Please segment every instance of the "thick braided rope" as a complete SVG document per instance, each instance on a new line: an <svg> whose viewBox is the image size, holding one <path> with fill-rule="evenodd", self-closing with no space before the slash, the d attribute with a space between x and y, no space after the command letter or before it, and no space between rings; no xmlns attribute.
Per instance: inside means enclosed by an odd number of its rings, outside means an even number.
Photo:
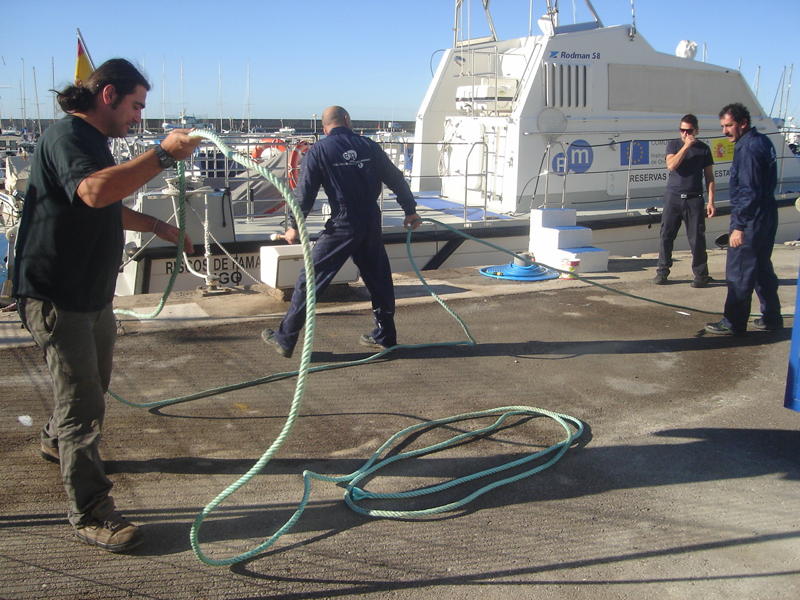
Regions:
<svg viewBox="0 0 800 600"><path fill-rule="evenodd" d="M140 313L125 309L115 309L113 314L128 316L142 320L146 320L156 318L162 311L172 290L183 260L183 249L185 234L185 163L181 160L177 165L177 171L179 179L179 197L177 213L177 223L179 230L179 237L177 243L177 248L176 257L173 264L172 272L161 298L156 308L150 313Z"/></svg>
<svg viewBox="0 0 800 600"><path fill-rule="evenodd" d="M231 558L219 560L209 557L202 551L198 538L201 526L205 518L222 502L262 470L287 439L296 421L301 406L308 374L313 345L315 323L316 303L314 266L311 255L309 236L301 209L287 185L262 166L247 156L236 152L222 142L219 137L209 131L193 131L190 135L208 139L218 146L225 156L259 173L280 191L296 220L302 248L307 281L306 290L307 315L300 364L297 374L297 382L293 399L286 422L278 436L251 469L217 496L197 515L190 532L190 542L197 557L206 564L220 566L233 564L247 559L267 548L287 529L292 526L299 516L294 517L275 534L261 544L249 551Z"/></svg>

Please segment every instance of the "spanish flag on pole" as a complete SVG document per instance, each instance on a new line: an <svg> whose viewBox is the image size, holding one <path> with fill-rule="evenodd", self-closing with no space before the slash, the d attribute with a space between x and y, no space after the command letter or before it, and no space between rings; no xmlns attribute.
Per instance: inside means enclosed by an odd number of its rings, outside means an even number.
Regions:
<svg viewBox="0 0 800 600"><path fill-rule="evenodd" d="M82 37L80 30L78 28L77 33L77 55L75 69L75 84L78 85L83 81L87 80L94 70L94 66Z"/></svg>

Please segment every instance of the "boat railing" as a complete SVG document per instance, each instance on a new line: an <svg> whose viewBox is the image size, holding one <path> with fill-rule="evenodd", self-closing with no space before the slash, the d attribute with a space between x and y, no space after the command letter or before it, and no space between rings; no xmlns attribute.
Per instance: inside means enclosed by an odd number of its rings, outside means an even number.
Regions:
<svg viewBox="0 0 800 600"><path fill-rule="evenodd" d="M488 208L488 199L489 195L487 182L488 174L488 160L489 150L488 145L485 141L467 142L422 142L395 140L378 142L393 162L404 174L406 180L421 179L464 178L465 185L464 222L467 222L468 209L478 207L474 205L469 205L467 201L469 177L482 177L481 189L483 200L483 219L486 220ZM447 175L442 173L413 175L407 157L413 157L413 147L426 145L440 147L444 152L448 147L457 146L469 147L464 163L463 171L452 175ZM480 173L470 173L469 164L472 153L477 146L483 147L482 167ZM385 191L385 186L382 186L379 203L382 212L384 211ZM401 152L391 152L393 146L401 147Z"/></svg>
<svg viewBox="0 0 800 600"><path fill-rule="evenodd" d="M604 170L578 171L572 168L568 151L570 144L557 140L549 142L543 151L541 163L547 165L546 169L540 171L535 177L536 181L531 197L531 208L534 208L535 199L539 184L539 178L544 174L544 200L536 207L543 208L548 208L552 206L550 202L550 174L556 175L561 183L560 208L567 208L568 183L573 177L586 176L594 176L625 171L626 177L624 203L624 213L630 213L632 209L631 202L635 200L660 198L662 196L643 196L633 197L631 188L632 174L636 171L651 171L659 168L649 164L639 169L633 169L636 162L634 151L638 144L648 144L652 142L666 142L674 138L660 139L649 138L641 139L613 140L607 143L597 144L582 143L579 147L592 149L611 147L618 145L622 147L626 155L626 164L624 168ZM552 146L557 146L564 158L563 170L553 170ZM607 200L602 200L597 202L618 202L621 198L612 198ZM525 193L524 188L519 197ZM665 170L667 165L662 165ZM710 137L702 139L713 139Z"/></svg>
<svg viewBox="0 0 800 600"><path fill-rule="evenodd" d="M570 168L569 159L565 160L564 171L555 171L562 183L560 207L566 207L567 186L568 176L586 176L625 171L626 179L624 202L624 213L632 212L632 200L652 199L656 200L661 198L661 194L654 196L633 196L631 187L632 175L637 171L651 171L660 167L649 164L639 168L633 168L636 164L635 149L638 145L653 142L668 142L672 137L655 139L651 138L615 140L608 143L581 145L590 148L599 148L617 145L625 148L626 164L623 169L613 169L606 171L595 170L580 172ZM778 186L775 194L780 196L786 193L797 193L800 180L787 181L784 176L787 161L795 160L800 161L800 157L793 155L779 132L771 132L766 134L780 150L776 157L778 165ZM539 176L545 175L544 201L539 207L548 207L550 195L549 190L550 185L549 177L552 172L552 146L557 143L565 157L567 152L564 142L556 141L548 144L543 153L543 164L546 159L548 167L536 176L536 184L532 197L532 208L535 199ZM715 160L714 167L723 167L731 164L731 160ZM716 186L717 192L727 189L727 181L718 181ZM708 136L699 138L707 143L721 136ZM604 202L616 202L620 199L614 198ZM666 164L661 166L666 170Z"/></svg>
<svg viewBox="0 0 800 600"><path fill-rule="evenodd" d="M517 89L512 102L512 106L516 107L520 94L529 72L531 64L536 64L534 60L538 55L538 51L543 45L537 41L534 45L529 54L524 68L518 84Z"/></svg>
<svg viewBox="0 0 800 600"><path fill-rule="evenodd" d="M465 160L464 187L464 222L468 222L468 210L469 206L468 197L468 187L470 174L469 171L469 163L472 153L477 146L483 146L484 150L482 157L482 172L477 176L482 176L481 194L483 198L483 220L486 220L488 199L486 180L488 176L488 143L481 141L472 143Z"/></svg>

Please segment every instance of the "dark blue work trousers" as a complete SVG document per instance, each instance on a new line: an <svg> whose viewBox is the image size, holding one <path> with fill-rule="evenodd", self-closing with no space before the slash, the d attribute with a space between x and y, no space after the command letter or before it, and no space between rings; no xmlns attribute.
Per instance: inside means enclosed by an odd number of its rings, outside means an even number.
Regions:
<svg viewBox="0 0 800 600"><path fill-rule="evenodd" d="M375 341L386 347L397 345L397 338L394 320L395 298L389 260L384 247L380 227L365 226L355 230L349 227L337 225L329 221L313 248L312 255L315 272L315 287L317 296L323 293L348 258L352 258L371 297L375 328L371 334ZM302 269L294 288L290 307L275 336L285 349L294 349L306 318L306 271Z"/></svg>
<svg viewBox="0 0 800 600"><path fill-rule="evenodd" d="M754 289L760 301L762 316L766 324L775 324L780 320L781 307L778 295L778 280L771 262L771 257L778 224L776 213L763 215L752 227L745 230L743 246L728 249L726 268L727 288L727 296L724 309L724 316L732 330L739 332L745 331L751 310L752 294Z"/></svg>
<svg viewBox="0 0 800 600"><path fill-rule="evenodd" d="M673 246L682 222L684 223L689 244L692 254L692 270L695 279L708 277L707 256L705 234L705 209L703 196L699 195L689 198L681 198L679 194L668 192L664 198L664 205L661 220L659 255L657 270L658 274L668 275L673 264L672 259Z"/></svg>

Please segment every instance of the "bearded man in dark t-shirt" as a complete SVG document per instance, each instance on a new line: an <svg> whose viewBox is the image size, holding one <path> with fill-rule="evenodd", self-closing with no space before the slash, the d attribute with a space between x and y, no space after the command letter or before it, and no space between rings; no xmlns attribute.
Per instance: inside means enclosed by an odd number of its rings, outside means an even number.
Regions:
<svg viewBox="0 0 800 600"><path fill-rule="evenodd" d="M693 258L692 265L693 276L692 287L706 287L711 279L708 272L705 233L705 217L712 218L715 213L714 197L715 189L712 155L709 146L696 138L699 130L697 117L691 113L682 117L680 124L681 139L669 140L666 151L666 162L669 173L661 221L658 267L654 283L665 285L672 265L672 249L682 221L685 225L686 232ZM708 203L704 207L703 188L704 177L708 194Z"/></svg>
<svg viewBox="0 0 800 600"><path fill-rule="evenodd" d="M189 137L186 130L174 131L159 144L133 159L116 166L108 146L108 137L124 137L132 126L139 123L150 85L137 69L123 58L105 61L89 78L58 93L58 101L67 116L49 127L39 141L33 157L17 242L13 284L21 320L43 351L53 381L55 410L41 433L41 454L48 461L59 463L68 501L68 518L79 541L115 552L128 551L141 541L140 529L123 518L116 509L98 449L105 408L105 396L110 380L116 327L111 304L123 251L124 229L152 233L175 244L180 237L177 227L123 206L122 201L175 161L188 158L202 139ZM184 249L191 254L193 245L186 236Z"/></svg>

